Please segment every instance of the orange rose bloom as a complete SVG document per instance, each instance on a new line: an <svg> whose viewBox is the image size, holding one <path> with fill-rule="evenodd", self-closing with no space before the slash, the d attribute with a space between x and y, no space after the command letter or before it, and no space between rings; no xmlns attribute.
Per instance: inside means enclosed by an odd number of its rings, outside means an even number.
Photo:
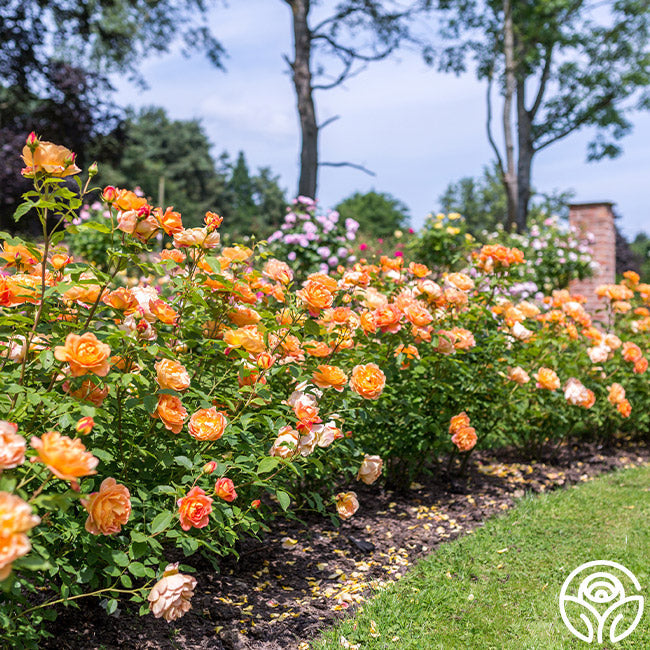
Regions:
<svg viewBox="0 0 650 650"><path fill-rule="evenodd" d="M86 379L82 383L81 387L69 393L72 396L83 401L89 401L96 406L101 406L109 391L109 387L107 386L101 388L90 379ZM67 393L69 389L69 383L64 384L64 389Z"/></svg>
<svg viewBox="0 0 650 650"><path fill-rule="evenodd" d="M409 322L418 327L424 327L433 321L433 317L429 311L419 301L415 301L405 307L403 311L406 318Z"/></svg>
<svg viewBox="0 0 650 650"><path fill-rule="evenodd" d="M130 493L126 486L117 483L114 478L110 477L102 481L99 492L91 493L87 499L82 499L81 503L89 514L85 524L86 531L95 535L112 535L120 532L122 526L127 523L131 512Z"/></svg>
<svg viewBox="0 0 650 650"><path fill-rule="evenodd" d="M337 366L327 365L319 365L312 375L313 382L320 388L332 387L339 392L343 390L348 380L347 376L343 370Z"/></svg>
<svg viewBox="0 0 650 650"><path fill-rule="evenodd" d="M308 280L303 289L296 292L296 295L308 309L312 316L318 316L321 310L331 307L333 300L333 296L329 289L323 284L317 281Z"/></svg>
<svg viewBox="0 0 650 650"><path fill-rule="evenodd" d="M340 493L335 496L337 511L342 520L349 519L355 514L359 507L359 503L355 492L349 491L351 492Z"/></svg>
<svg viewBox="0 0 650 650"><path fill-rule="evenodd" d="M40 141L33 153L28 144L23 148L22 157L26 166L21 172L23 176L32 177L37 173L41 172L52 176L61 178L80 173L81 169L75 165L75 154L65 147L45 141Z"/></svg>
<svg viewBox="0 0 650 650"><path fill-rule="evenodd" d="M16 432L18 428L16 424L6 421L0 420L0 471L8 469L12 469L24 463L25 459L26 443L25 439Z"/></svg>
<svg viewBox="0 0 650 650"><path fill-rule="evenodd" d="M153 417L161 419L166 428L177 434L182 430L184 422L188 414L186 409L183 406L180 399L176 396L165 394L161 394L155 411Z"/></svg>
<svg viewBox="0 0 650 650"><path fill-rule="evenodd" d="M332 293L336 292L338 288L338 284L336 280L332 278L328 275L324 273L313 273L308 276L308 280L311 281L317 282L324 286Z"/></svg>
<svg viewBox="0 0 650 650"><path fill-rule="evenodd" d="M449 432L452 435L462 429L470 426L470 418L464 411L459 414L452 417L450 421Z"/></svg>
<svg viewBox="0 0 650 650"><path fill-rule="evenodd" d="M209 516L212 511L212 497L208 496L202 488L195 486L190 490L186 496L180 499L177 503L179 507L179 516L182 529L186 531L193 527L198 528L205 528L209 523Z"/></svg>
<svg viewBox="0 0 650 650"><path fill-rule="evenodd" d="M218 478L215 484L215 494L220 498L228 502L232 502L238 497L232 480L226 477Z"/></svg>
<svg viewBox="0 0 650 650"><path fill-rule="evenodd" d="M627 399L623 399L622 401L618 403L617 408L622 417L627 418L630 416L632 408L630 403Z"/></svg>
<svg viewBox="0 0 650 650"><path fill-rule="evenodd" d="M428 275L430 271L426 265L418 263L412 262L409 265L408 269L415 277L419 278L423 278Z"/></svg>
<svg viewBox="0 0 650 650"><path fill-rule="evenodd" d="M277 282L284 284L289 284L293 279L293 272L289 266L285 262L272 258L266 262L263 272L263 275Z"/></svg>
<svg viewBox="0 0 650 650"><path fill-rule="evenodd" d="M136 211L147 206L147 202L146 198L137 196L134 192L127 190L121 189L117 191L117 195L113 200L113 204L119 211L130 211L134 210Z"/></svg>
<svg viewBox="0 0 650 650"><path fill-rule="evenodd" d="M0 492L0 581L5 579L10 575L12 562L28 553L32 547L25 533L40 523L40 518L32 513L31 506L20 498L7 492Z"/></svg>
<svg viewBox="0 0 650 650"><path fill-rule="evenodd" d="M376 308L374 315L374 319L377 327L384 333L397 333L401 328L400 321L402 317L402 312L395 304L387 304Z"/></svg>
<svg viewBox="0 0 650 650"><path fill-rule="evenodd" d="M357 479L369 485L375 482L381 474L383 466L383 461L380 457L375 455L373 456L365 455L362 463L358 471Z"/></svg>
<svg viewBox="0 0 650 650"><path fill-rule="evenodd" d="M477 437L475 430L473 427L466 426L459 429L455 432L451 439L460 452L466 452L472 449L476 445Z"/></svg>
<svg viewBox="0 0 650 650"><path fill-rule="evenodd" d="M43 462L54 475L63 480L75 481L81 477L96 474L96 470L99 460L87 451L80 439L72 439L55 431L51 431L43 434L42 438L32 437L30 443L33 448L38 451L38 461Z"/></svg>
<svg viewBox="0 0 650 650"><path fill-rule="evenodd" d="M42 260L42 254L39 249L35 254L25 246L20 244L16 245L12 245L5 242L0 253L0 259L5 261L4 267L9 268L16 267L16 269L23 271L29 271Z"/></svg>
<svg viewBox="0 0 650 650"><path fill-rule="evenodd" d="M625 342L622 347L622 351L623 357L625 361L635 363L642 358L643 354L639 346L632 342Z"/></svg>
<svg viewBox="0 0 650 650"><path fill-rule="evenodd" d="M294 455L299 441L299 433L287 425L280 429L277 437L269 451L269 456L276 456L282 458L287 458Z"/></svg>
<svg viewBox="0 0 650 650"><path fill-rule="evenodd" d="M224 340L230 348L235 348L242 347L248 352L252 354L257 355L265 351L266 347L264 341L264 335L253 325L233 330L227 330L224 334Z"/></svg>
<svg viewBox="0 0 650 650"><path fill-rule="evenodd" d="M610 386L608 388L609 392L608 397L608 401L613 405L617 405L625 399L626 393L624 387L620 384L615 382Z"/></svg>
<svg viewBox="0 0 650 650"><path fill-rule="evenodd" d="M636 374L641 374L645 373L648 368L648 360L644 357L642 357L634 363L633 372Z"/></svg>
<svg viewBox="0 0 650 650"><path fill-rule="evenodd" d="M542 388L554 391L560 387L560 381L556 373L551 369L543 367L534 375L537 383L537 388Z"/></svg>
<svg viewBox="0 0 650 650"><path fill-rule="evenodd" d="M172 236L183 229L183 226L180 213L173 211L173 207L168 207L163 214L162 208L155 208L153 212L154 217L166 234Z"/></svg>
<svg viewBox="0 0 650 650"><path fill-rule="evenodd" d="M229 319L229 320L239 327L243 327L249 325L254 325L260 321L261 317L258 312L251 308L243 307L236 307L226 315Z"/></svg>
<svg viewBox="0 0 650 650"><path fill-rule="evenodd" d="M161 389L169 389L181 392L190 387L190 377L188 372L183 365L175 361L168 359L164 359L155 363L155 367L157 374L156 380Z"/></svg>
<svg viewBox="0 0 650 650"><path fill-rule="evenodd" d="M360 314L360 323L361 327L366 334L376 332L377 328L377 324L375 316L371 311L366 310Z"/></svg>
<svg viewBox="0 0 650 650"><path fill-rule="evenodd" d="M198 440L205 441L217 440L221 438L228 423L226 416L222 412L218 412L215 407L205 409L201 409L194 413L189 420L188 428L189 434Z"/></svg>
<svg viewBox="0 0 650 650"><path fill-rule="evenodd" d="M373 363L362 365L358 365L353 368L350 383L351 389L365 399L377 399L381 394L385 385L385 376L381 369Z"/></svg>
<svg viewBox="0 0 650 650"><path fill-rule="evenodd" d="M169 325L174 325L178 317L178 313L167 303L161 299L149 300L149 308L152 314L153 314L163 323Z"/></svg>
<svg viewBox="0 0 650 650"><path fill-rule="evenodd" d="M527 372L523 368L519 367L509 368L508 375L508 379L522 385L529 382L530 378Z"/></svg>
<svg viewBox="0 0 650 650"><path fill-rule="evenodd" d="M121 287L105 295L102 299L104 303L128 315L137 311L139 304L137 298L128 288Z"/></svg>
<svg viewBox="0 0 650 650"><path fill-rule="evenodd" d="M474 288L474 282L468 275L461 273L451 273L444 278L450 284L456 288L462 291L468 291Z"/></svg>
<svg viewBox="0 0 650 650"><path fill-rule="evenodd" d="M191 601L197 583L196 579L191 576L178 573L178 562L167 566L162 578L155 584L147 598L150 604L151 611L157 619L162 617L168 622L182 617L191 607Z"/></svg>
<svg viewBox="0 0 650 650"><path fill-rule="evenodd" d="M103 377L108 374L110 367L110 347L99 341L93 333L87 332L80 336L76 334L68 334L64 346L56 346L54 352L55 358L60 361L69 363L72 376L76 377L92 373Z"/></svg>
<svg viewBox="0 0 650 650"><path fill-rule="evenodd" d="M304 343L303 348L306 354L315 357L323 358L328 356L331 354L332 350L325 342L312 340Z"/></svg>

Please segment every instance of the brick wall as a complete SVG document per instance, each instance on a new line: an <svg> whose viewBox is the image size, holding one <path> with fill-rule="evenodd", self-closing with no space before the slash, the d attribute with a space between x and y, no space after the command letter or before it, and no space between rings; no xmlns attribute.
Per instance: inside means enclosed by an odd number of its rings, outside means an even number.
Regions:
<svg viewBox="0 0 650 650"><path fill-rule="evenodd" d="M594 203L569 204L569 221L571 226L575 226L579 233L585 234L590 231L595 239L592 245L595 260L600 265L600 269L594 277L579 281L572 282L570 288L573 293L581 294L587 298L586 308L592 313L605 304L595 296L594 291L599 284L615 283L616 255L616 237L614 223L613 204L608 202Z"/></svg>

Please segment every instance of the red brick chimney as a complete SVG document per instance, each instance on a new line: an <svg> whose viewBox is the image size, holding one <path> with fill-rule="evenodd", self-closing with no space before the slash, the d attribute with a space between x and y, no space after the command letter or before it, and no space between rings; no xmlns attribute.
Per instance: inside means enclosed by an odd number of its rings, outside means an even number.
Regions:
<svg viewBox="0 0 650 650"><path fill-rule="evenodd" d="M615 282L616 256L616 238L614 222L613 203L609 202L569 204L569 225L576 228L579 234L583 236L590 232L594 238L592 245L594 259L599 265L599 269L593 277L580 281L572 281L569 289L574 293L581 294L587 298L586 309L592 313L597 309L602 308L605 303L596 297L594 292L597 286Z"/></svg>

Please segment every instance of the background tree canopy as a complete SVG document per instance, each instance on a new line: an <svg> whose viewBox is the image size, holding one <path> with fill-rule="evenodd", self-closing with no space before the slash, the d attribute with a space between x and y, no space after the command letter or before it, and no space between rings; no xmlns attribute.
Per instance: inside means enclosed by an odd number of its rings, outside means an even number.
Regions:
<svg viewBox="0 0 650 650"><path fill-rule="evenodd" d="M340 202L335 208L343 218L352 218L359 222L359 233L367 237L384 238L392 235L394 231L408 226L410 219L409 209L405 204L388 193L384 193L371 190L370 192L364 193L357 192Z"/></svg>

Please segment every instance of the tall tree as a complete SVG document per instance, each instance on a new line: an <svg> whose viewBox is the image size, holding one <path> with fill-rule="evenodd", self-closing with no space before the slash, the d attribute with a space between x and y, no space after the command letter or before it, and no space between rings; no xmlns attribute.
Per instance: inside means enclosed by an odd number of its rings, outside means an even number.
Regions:
<svg viewBox="0 0 650 650"><path fill-rule="evenodd" d="M298 194L314 198L317 191L319 166L347 166L367 171L362 166L347 162L320 162L318 144L320 130L337 118L332 117L319 125L314 95L316 90L326 90L339 86L360 72L367 63L387 58L408 35L408 22L415 10L415 4L407 6L397 0L341 0L330 10L321 9L323 5L333 3L319 0L283 0L291 10L293 34L293 57L284 56L291 73L296 95L301 135L300 170ZM326 63L339 65L334 73L326 73Z"/></svg>
<svg viewBox="0 0 650 650"><path fill-rule="evenodd" d="M377 238L390 237L397 230L408 226L410 219L409 209L402 201L387 193L380 193L373 190L364 194L357 192L340 202L335 208L344 219L351 218L359 222L359 230L361 234Z"/></svg>
<svg viewBox="0 0 650 650"><path fill-rule="evenodd" d="M588 160L596 160L621 154L617 141L631 130L630 111L650 108L650 48L650 14L646 0L438 0L443 36L452 42L440 50L425 50L425 58L443 69L459 73L466 69L468 55L474 55L478 77L487 83L487 135L499 165L499 173L507 195L507 224L525 230L531 191L532 164L536 154L583 127L595 127L595 135L588 147ZM493 95L495 86L501 98L501 122L503 142L499 146L493 127Z"/></svg>

